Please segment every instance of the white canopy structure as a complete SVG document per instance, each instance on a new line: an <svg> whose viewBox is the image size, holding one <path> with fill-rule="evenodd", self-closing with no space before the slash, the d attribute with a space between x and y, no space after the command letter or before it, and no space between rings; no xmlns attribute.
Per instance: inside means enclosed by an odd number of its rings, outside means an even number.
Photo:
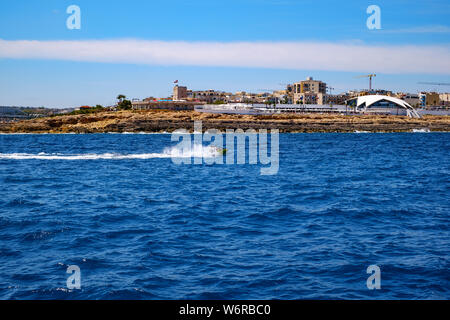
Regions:
<svg viewBox="0 0 450 320"><path fill-rule="evenodd" d="M347 104L354 106L357 111L371 113L384 113L402 115L406 115L410 117L417 118L421 117L413 107L403 100L397 98L384 95L367 95L365 96L361 96L357 98L349 100Z"/></svg>

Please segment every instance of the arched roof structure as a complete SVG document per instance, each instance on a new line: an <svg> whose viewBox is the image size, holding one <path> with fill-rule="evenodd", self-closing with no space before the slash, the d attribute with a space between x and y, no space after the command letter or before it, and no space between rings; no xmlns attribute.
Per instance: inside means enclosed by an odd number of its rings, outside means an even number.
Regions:
<svg viewBox="0 0 450 320"><path fill-rule="evenodd" d="M356 99L356 108L360 110L365 110L370 107L379 102L384 102L382 101L390 102L394 104L398 107L406 109L407 116L415 118L420 118L420 116L417 112L413 107L403 100L394 97L383 95L367 95L365 96L361 96Z"/></svg>

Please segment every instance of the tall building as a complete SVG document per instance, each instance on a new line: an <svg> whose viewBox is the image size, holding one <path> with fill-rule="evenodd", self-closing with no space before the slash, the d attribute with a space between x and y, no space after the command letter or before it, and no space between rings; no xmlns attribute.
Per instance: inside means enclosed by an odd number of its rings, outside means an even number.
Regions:
<svg viewBox="0 0 450 320"><path fill-rule="evenodd" d="M313 80L313 77L309 77L305 80L293 84L293 93L294 103L307 104L325 104L327 84L323 82L318 80Z"/></svg>
<svg viewBox="0 0 450 320"><path fill-rule="evenodd" d="M321 93L326 94L326 83L323 82L318 80L313 80L313 78L308 76L307 80L302 81L295 83L294 84L294 93Z"/></svg>
<svg viewBox="0 0 450 320"><path fill-rule="evenodd" d="M183 86L180 86L176 85L173 90L173 100L176 101L181 100L187 98L187 87Z"/></svg>

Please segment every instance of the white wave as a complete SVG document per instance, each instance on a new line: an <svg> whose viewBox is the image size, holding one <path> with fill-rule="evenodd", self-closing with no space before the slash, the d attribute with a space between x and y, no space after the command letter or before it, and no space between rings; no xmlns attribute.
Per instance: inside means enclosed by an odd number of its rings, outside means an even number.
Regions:
<svg viewBox="0 0 450 320"><path fill-rule="evenodd" d="M154 153L142 154L115 154L111 153L95 154L78 154L70 155L55 153L50 154L46 153L33 154L25 153L13 153L9 154L0 154L0 159L28 160L34 159L41 160L92 160L111 159L109 160L118 159L116 160L125 159L144 159L157 158L168 157L167 155Z"/></svg>
<svg viewBox="0 0 450 320"><path fill-rule="evenodd" d="M363 131L355 130L354 133L370 133L370 131Z"/></svg>
<svg viewBox="0 0 450 320"><path fill-rule="evenodd" d="M172 157L177 158L183 158L198 157L209 158L218 156L223 154L221 149L215 146L204 146L200 144L194 144L191 148L187 148L183 149L177 146L165 149L163 154L168 154Z"/></svg>
<svg viewBox="0 0 450 320"><path fill-rule="evenodd" d="M427 133L431 132L431 130L427 128L422 128L420 129L412 129L411 133L412 132L415 133Z"/></svg>
<svg viewBox="0 0 450 320"><path fill-rule="evenodd" d="M108 153L97 154L93 153L85 154L72 154L50 153L46 153L42 152L37 154L23 153L9 153L11 154L0 153L0 159L21 160L30 160L34 159L41 160L113 160L140 159L167 158L182 158L201 157L205 158L216 157L222 155L222 150L214 146L209 146L195 145L191 148L182 149L176 146L164 149L163 153L152 153L130 154Z"/></svg>

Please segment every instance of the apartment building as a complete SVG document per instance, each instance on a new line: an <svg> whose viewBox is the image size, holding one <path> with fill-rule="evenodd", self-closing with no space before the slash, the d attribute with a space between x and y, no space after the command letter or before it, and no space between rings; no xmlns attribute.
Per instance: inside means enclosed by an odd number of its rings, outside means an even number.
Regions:
<svg viewBox="0 0 450 320"><path fill-rule="evenodd" d="M301 104L326 104L326 91L327 87L326 83L318 80L314 80L312 77L308 77L306 80L295 83L292 85L293 99L294 103ZM289 92L289 85L287 89Z"/></svg>

